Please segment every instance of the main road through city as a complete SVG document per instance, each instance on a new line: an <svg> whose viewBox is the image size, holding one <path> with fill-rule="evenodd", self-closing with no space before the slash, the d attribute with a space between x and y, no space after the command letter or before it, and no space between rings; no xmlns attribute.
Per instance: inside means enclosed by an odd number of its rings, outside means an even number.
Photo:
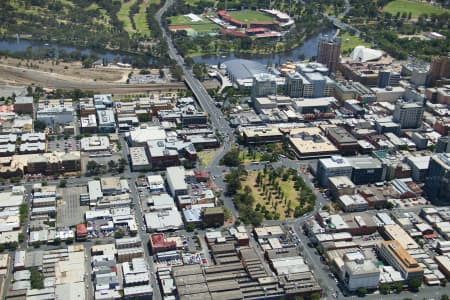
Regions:
<svg viewBox="0 0 450 300"><path fill-rule="evenodd" d="M173 0L167 0L164 5L155 15L155 17L162 31L164 39L167 40L170 58L176 61L183 70L185 82L192 91L202 109L209 114L210 120L214 128L218 130L224 139L226 141L228 137L232 138L233 131L228 122L223 116L222 112L215 106L215 103L201 83L194 76L191 70L184 65L184 61L182 57L178 55L171 39L167 34L166 30L161 23L162 14L173 4ZM227 145L231 144L226 142L224 145Z"/></svg>
<svg viewBox="0 0 450 300"><path fill-rule="evenodd" d="M214 101L200 82L200 81L195 78L190 69L185 66L183 57L178 54L171 39L161 21L162 16L165 12L174 2L174 0L167 0L163 6L155 15L156 20L161 28L164 40L167 40L169 57L177 62L184 72L184 79L187 85L192 91L200 106L209 115L209 119L213 128L220 134L223 139L223 147L217 153L208 166L208 170L212 175L217 174L217 175L222 174L222 170L219 166L219 162L223 155L228 152L234 141L233 129L232 129L220 110L216 106ZM237 211L232 203L231 199L225 199L224 206L230 210L234 216L238 215Z"/></svg>
<svg viewBox="0 0 450 300"><path fill-rule="evenodd" d="M164 5L155 15L155 17L162 31L164 39L167 40L170 58L176 61L182 69L184 73L184 78L186 83L193 93L202 109L209 114L210 121L215 129L217 129L224 139L225 141L224 145L231 145L227 141L229 137L232 137L233 131L229 125L227 120L224 118L222 113L215 105L215 103L201 83L194 76L191 70L184 65L184 61L182 57L178 55L171 39L167 34L166 30L162 24L161 21L162 16L167 9L173 4L173 0L167 0Z"/></svg>

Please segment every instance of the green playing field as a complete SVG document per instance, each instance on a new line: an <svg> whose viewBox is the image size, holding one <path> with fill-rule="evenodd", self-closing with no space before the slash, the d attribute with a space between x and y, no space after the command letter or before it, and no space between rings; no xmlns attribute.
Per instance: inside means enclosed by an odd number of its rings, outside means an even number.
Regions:
<svg viewBox="0 0 450 300"><path fill-rule="evenodd" d="M233 18L242 22L259 21L275 21L275 18L265 14L265 13L259 11L253 10L242 10L240 11L227 11L227 14L231 16Z"/></svg>
<svg viewBox="0 0 450 300"><path fill-rule="evenodd" d="M396 15L398 12L402 14L403 12L407 13L411 12L411 18L418 18L420 15L425 13L429 15L433 13L437 15L449 11L449 10L437 7L427 3L407 0L396 0L387 4L383 9L384 12L388 12L392 14L392 15Z"/></svg>

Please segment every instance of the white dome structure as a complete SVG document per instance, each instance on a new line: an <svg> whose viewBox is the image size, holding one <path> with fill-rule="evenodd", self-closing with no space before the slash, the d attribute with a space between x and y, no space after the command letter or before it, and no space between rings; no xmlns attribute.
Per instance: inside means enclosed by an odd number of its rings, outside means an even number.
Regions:
<svg viewBox="0 0 450 300"><path fill-rule="evenodd" d="M383 53L382 51L369 48L367 48L364 46L360 45L360 46L355 47L353 51L351 52L350 56L354 61L363 62L372 61L380 59L382 57Z"/></svg>

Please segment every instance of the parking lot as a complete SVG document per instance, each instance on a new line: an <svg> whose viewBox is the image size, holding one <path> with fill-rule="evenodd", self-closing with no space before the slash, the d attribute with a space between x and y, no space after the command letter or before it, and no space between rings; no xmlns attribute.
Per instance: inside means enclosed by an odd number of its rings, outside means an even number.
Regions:
<svg viewBox="0 0 450 300"><path fill-rule="evenodd" d="M53 140L49 140L48 143L48 152L61 151L79 151L80 149L79 141L72 137L65 140L62 136L60 139L56 138Z"/></svg>
<svg viewBox="0 0 450 300"><path fill-rule="evenodd" d="M87 187L70 187L66 188L59 188L57 193L61 195L61 199L57 200L57 227L74 226L84 221L84 213L89 210L89 206L80 206L80 194L87 193Z"/></svg>

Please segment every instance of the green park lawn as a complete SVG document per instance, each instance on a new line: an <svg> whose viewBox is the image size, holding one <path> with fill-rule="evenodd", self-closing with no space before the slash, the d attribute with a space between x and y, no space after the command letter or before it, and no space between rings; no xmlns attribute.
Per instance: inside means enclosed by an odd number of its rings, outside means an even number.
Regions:
<svg viewBox="0 0 450 300"><path fill-rule="evenodd" d="M141 3L138 14L134 15L134 21L136 26L137 32L145 36L150 36L150 32L147 21L147 15L146 10L149 5L151 0L146 0Z"/></svg>
<svg viewBox="0 0 450 300"><path fill-rule="evenodd" d="M210 22L209 20L201 16L199 16L202 20L202 22L192 22L192 20L190 18L183 15L177 15L179 16L175 16L169 17L170 23L170 25L189 25L202 24Z"/></svg>
<svg viewBox="0 0 450 300"><path fill-rule="evenodd" d="M227 11L228 14L233 18L238 20L242 22L259 21L272 21L276 20L274 18L263 13L259 11L251 10L242 10L240 11Z"/></svg>
<svg viewBox="0 0 450 300"><path fill-rule="evenodd" d="M96 19L96 22L100 23L98 24L108 25L110 20L110 16L108 15L106 10L102 8L97 4L95 3L93 3L85 9L88 11L95 10L99 13L99 15Z"/></svg>
<svg viewBox="0 0 450 300"><path fill-rule="evenodd" d="M202 20L202 22L192 22L192 20L188 17L183 16L185 15L177 15L179 16L174 16L169 18L170 22L170 25L186 25L190 27L194 30L199 33L208 33L219 29L219 25L212 23L209 19L199 16Z"/></svg>
<svg viewBox="0 0 450 300"><path fill-rule="evenodd" d="M192 6L198 3L201 0L186 0L184 1L187 5L191 5ZM211 2L209 3L214 4L215 0L207 0L207 2ZM205 2L205 1L206 0L202 1Z"/></svg>
<svg viewBox="0 0 450 300"><path fill-rule="evenodd" d="M147 9L150 4L157 4L161 1L157 0L145 0L140 4L138 13L133 16L133 20L136 27L136 30L133 29L132 23L129 15L131 6L137 1L135 0L130 0L126 2L122 1L121 7L117 15L119 20L124 23L124 28L129 34L137 32L144 36L150 36L151 32L148 26L147 19Z"/></svg>
<svg viewBox="0 0 450 300"><path fill-rule="evenodd" d="M130 8L135 2L135 0L131 0L127 2L122 2L121 8L117 14L118 19L124 24L124 29L129 33L134 32L129 15Z"/></svg>
<svg viewBox="0 0 450 300"><path fill-rule="evenodd" d="M194 30L199 33L207 33L215 31L219 29L220 28L219 25L212 23L208 23L206 24L202 24L190 25L190 27Z"/></svg>
<svg viewBox="0 0 450 300"><path fill-rule="evenodd" d="M429 15L432 14L441 14L449 10L437 7L427 3L417 1L403 0L396 0L387 4L383 9L384 12L388 12L395 16L398 12L401 14L405 12L406 13L412 12L411 13L412 18L418 18L420 15L425 13Z"/></svg>
<svg viewBox="0 0 450 300"><path fill-rule="evenodd" d="M73 7L74 5L75 4L71 1L67 0L60 0L61 3L67 6Z"/></svg>
<svg viewBox="0 0 450 300"><path fill-rule="evenodd" d="M368 43L362 40L361 38L354 36L347 32L344 33L339 36L342 38L342 44L341 49L342 53L349 53L357 46L362 45L367 47L371 47L372 46Z"/></svg>
<svg viewBox="0 0 450 300"><path fill-rule="evenodd" d="M307 208L314 204L314 200L311 205L306 198L312 192L307 188L303 192L300 187L296 187L294 176L290 175L284 180L281 178L276 178L274 183L271 184L269 172L265 175L261 172L262 177L261 178L262 181L259 185L257 178L259 172L253 171L255 172L250 172L242 178L242 188L239 192L245 194L245 190L248 188L254 199L253 208L254 209L264 214L266 219L278 219L282 220L294 217L294 211L298 208L306 209L305 212L308 211ZM287 174L288 170L286 169L281 169L282 174ZM272 215L269 218L267 214Z"/></svg>
<svg viewBox="0 0 450 300"><path fill-rule="evenodd" d="M252 155L247 152L243 152L242 157L242 161L244 164L248 164L254 161L259 162L261 161L261 156L263 155L259 152L255 152Z"/></svg>
<svg viewBox="0 0 450 300"><path fill-rule="evenodd" d="M287 202L280 198L274 188L271 186L266 178L264 180L266 186L268 186L269 194L271 196L267 196L260 187L256 186L256 179L258 172L250 172L242 183L242 187L249 186L252 194L255 199L254 208L261 206L265 206L268 211L273 215L278 214L280 220L284 220L288 216L288 218L293 216L293 212L295 207L299 205L299 201L297 200L295 191L293 187L293 181L284 182L280 181L282 192L284 192L290 205L290 211L289 215L287 215L286 211L288 207ZM278 205L273 205L275 203Z"/></svg>

